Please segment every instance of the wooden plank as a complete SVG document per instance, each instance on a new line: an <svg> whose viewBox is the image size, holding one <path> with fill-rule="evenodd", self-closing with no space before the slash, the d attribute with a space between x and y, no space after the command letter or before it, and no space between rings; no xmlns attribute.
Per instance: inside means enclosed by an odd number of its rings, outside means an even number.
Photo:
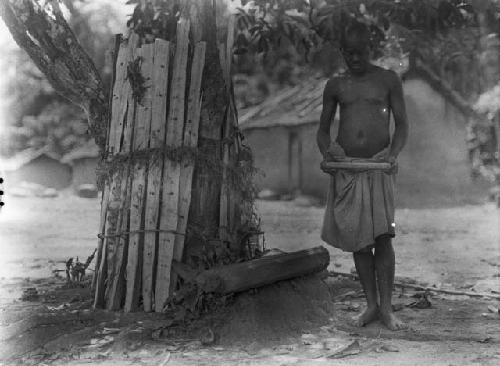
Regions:
<svg viewBox="0 0 500 366"><path fill-rule="evenodd" d="M107 185L109 190L109 195L106 215L104 232L105 236L103 246L102 255L96 287L96 291L94 301L94 306L99 307L104 306L107 295L108 288L106 283L109 279L110 269L110 261L112 259L114 252L116 238L112 236L117 230L117 223L120 198L120 175L116 172Z"/></svg>
<svg viewBox="0 0 500 366"><path fill-rule="evenodd" d="M225 118L223 150L223 156L222 163L223 161L222 176L221 187L220 200L219 223L219 238L224 241L228 241L228 225L228 196L229 192L228 188L227 175L227 167L229 163L229 146L226 139L229 135L229 123L230 119L229 114L231 113L229 105L227 109Z"/></svg>
<svg viewBox="0 0 500 366"><path fill-rule="evenodd" d="M228 35L226 49L226 61L228 85L228 94L230 105L227 124L227 131L226 138L228 139L238 130L238 116L233 87L232 75L231 68L232 70L233 51L236 17L237 16L231 14L228 25ZM228 209L227 218L227 232L233 234L235 233L237 229L236 225L240 222L239 208L241 204L241 196L236 188L230 185L227 189L227 203ZM228 164L234 167L238 164L238 156L241 143L241 138L237 133L233 138L233 144L227 147L227 164ZM229 238L229 241L235 241L234 237Z"/></svg>
<svg viewBox="0 0 500 366"><path fill-rule="evenodd" d="M158 261L155 291L155 312L162 312L170 293L170 282L171 264L173 256L175 237L178 221L179 182L180 176L180 163L165 158L163 172L163 184L160 223L160 229L165 231L159 233L159 244ZM167 122L166 143L168 147L177 148L182 146L184 118L184 105L186 82L186 71L188 55L189 30L190 26L189 20L181 19L178 23L177 27L176 48L174 60L170 101L170 108Z"/></svg>
<svg viewBox="0 0 500 366"><path fill-rule="evenodd" d="M185 147L197 148L201 107L201 84L203 71L205 60L206 46L206 42L200 42L195 45L191 74L190 87L188 101L187 116L184 131L183 143ZM173 258L178 261L182 261L184 249L186 229L187 229L189 209L191 202L192 181L195 165L196 164L188 159L184 159L181 163L180 174L177 234L175 237ZM175 290L177 276L172 272L171 279L171 288Z"/></svg>
<svg viewBox="0 0 500 366"><path fill-rule="evenodd" d="M119 53L122 41L122 34L116 34L113 38L111 45L111 49L107 51L106 64L112 69L111 84L111 89L109 97L108 106L109 110L112 110L113 102L113 92L116 80L117 65L118 53ZM101 197L101 207L99 231L100 235L104 234L106 216L108 201L108 188L105 184ZM104 238L100 238L98 239L96 263L92 279L91 290L95 292L100 262L101 264ZM106 135L106 150L109 146L109 142L111 125L111 114L107 122Z"/></svg>
<svg viewBox="0 0 500 366"><path fill-rule="evenodd" d="M116 145L115 143L118 132L119 122L118 122L123 101L122 94L122 89L126 81L127 47L126 43L121 43L119 49L115 68L116 70L115 81L113 87L112 95L110 125L108 135L108 144L107 148L110 153L115 153Z"/></svg>
<svg viewBox="0 0 500 366"><path fill-rule="evenodd" d="M115 237L115 246L112 259L113 263L109 267L108 271L109 273L107 286L106 303L106 308L109 310L117 310L122 307L125 278L124 277L126 262L126 246L128 242L128 237L125 235ZM128 208L129 199L127 198L130 187L129 170L128 167L122 170L120 186L120 203L116 228L117 233L123 233L128 231L127 227L129 216L127 206Z"/></svg>
<svg viewBox="0 0 500 366"><path fill-rule="evenodd" d="M122 134L121 125L119 119L123 112L118 108L124 108L124 99L126 109L126 96L121 92L126 85L125 81L127 58L128 53L126 44L121 44L118 53L116 67L116 80L113 89L112 110L110 119L109 136L109 142L107 149L110 153L117 152L119 146L115 145L117 140L116 136ZM100 226L101 232L106 235L115 235L117 228L117 214L116 210L118 206L120 198L119 189L119 176L117 171L110 179L105 186L104 196L107 202L105 203L106 215L101 214L101 222ZM94 300L94 307L101 307L105 305L106 291L106 284L110 260L113 257L115 238L103 238L101 254L96 281L96 288Z"/></svg>
<svg viewBox="0 0 500 366"><path fill-rule="evenodd" d="M231 135L232 125L231 127L233 110L232 107L233 98L232 91L231 66L232 62L232 49L234 41L234 35L235 17L230 15L227 31L226 47L219 50L220 54L221 65L223 72L226 85L226 91L229 105L228 105L225 117L225 123L223 129L224 142L223 143L223 154L222 159L223 165L220 200L219 225L219 239L226 241L230 241L229 235L230 233L230 221L229 214L230 196L227 172L227 168L230 162L230 153L229 140Z"/></svg>
<svg viewBox="0 0 500 366"><path fill-rule="evenodd" d="M125 268L126 246L128 242L127 236L117 236L109 238L107 268L108 276L105 296L107 309L114 310L120 309L123 301L124 272ZM120 120L117 123L121 132L115 135L113 142L115 145L115 152L124 153L130 153L130 141L133 125L129 122L134 120L135 108L130 83L126 78L121 89L121 100L119 105L123 110L118 111ZM115 235L126 231L126 225L128 222L128 205L129 201L127 199L129 187L129 166L121 167L113 176L113 187L116 191L116 202L114 202L117 212L114 230L109 235ZM136 34L132 34L128 41L126 52L125 68L136 56L135 52L139 39Z"/></svg>
<svg viewBox="0 0 500 366"><path fill-rule="evenodd" d="M141 292L141 275L144 233L139 231L143 230L143 225L146 187L147 165L147 161L142 160L133 162L133 173L131 189L130 220L130 228L126 274L127 272L126 291L124 310L126 312L137 311L139 304L139 299ZM143 96L137 107L137 115L134 126L133 141L133 151L140 151L148 148L151 123L152 83L152 77L154 50L154 44L147 44L142 46L138 51L138 57L142 58L141 67L141 73L145 80L145 91Z"/></svg>
<svg viewBox="0 0 500 366"><path fill-rule="evenodd" d="M113 258L114 262L114 267L115 273L108 282L109 291L110 291L107 301L107 308L110 310L117 310L123 307L125 288L125 277L127 261L128 247L129 239L128 235L122 235L117 238L115 254ZM125 233L129 232L130 202L131 188L130 165L123 167L120 202L121 202L117 229L119 233ZM131 152L130 140L125 137L130 136L133 124L128 122L124 127L123 137L122 152ZM135 108L132 96L132 91L129 87L128 93L130 113L133 117Z"/></svg>
<svg viewBox="0 0 500 366"><path fill-rule="evenodd" d="M294 252L265 256L254 260L217 267L202 272L198 274L194 274L181 264L174 262L174 268L180 275L184 275L188 281L194 281L202 289L206 292L213 292L223 294L239 292L268 285L279 281L286 280L319 272L327 269L330 259L330 255L326 248L319 246L317 247Z"/></svg>
<svg viewBox="0 0 500 366"><path fill-rule="evenodd" d="M117 78L117 65L118 56L122 43L122 34L116 34L113 38L111 48L106 55L106 66L111 68L111 89L109 97L108 106L109 110L112 111L114 94L114 89ZM111 119L111 115L107 123L106 136L106 148L109 148L110 133ZM121 73L123 73L123 65L120 65L120 70L118 70Z"/></svg>
<svg viewBox="0 0 500 366"><path fill-rule="evenodd" d="M239 191L239 187L235 187L235 184L230 184L228 191L228 231L234 235L238 229L237 226L240 222L239 208L242 204L241 199L241 195ZM229 148L228 152L229 156L229 164L233 167L238 166L238 158L240 142L237 135L233 137L233 144ZM231 118L229 122L231 134L235 134L237 127L237 117L235 113L232 113L229 117ZM231 241L235 240L235 237L230 237Z"/></svg>
<svg viewBox="0 0 500 366"><path fill-rule="evenodd" d="M113 107L116 108L115 114L112 107L112 117L115 121L111 123L116 123L116 132L110 135L110 143L115 153L120 151L123 127L126 120L127 112L128 98L122 98L121 96L127 95L127 91L130 86L130 84L127 78L127 73L128 63L134 60L134 53L139 41L139 36L133 32L125 45L123 43L124 53L123 58L117 62L117 82L120 81L119 89L117 89L113 96ZM118 72L118 67L120 67L120 75ZM119 103L117 103L118 99L119 96Z"/></svg>
<svg viewBox="0 0 500 366"><path fill-rule="evenodd" d="M146 199L145 225L144 252L143 257L142 290L144 311L148 312L153 310L154 265L156 253L156 243L157 233L147 231L158 229L158 222L160 203L159 199L161 187L161 179L163 164L163 159L160 157L149 160L148 173L148 181ZM166 106L168 95L169 59L170 53L170 43L158 38L155 42L153 72L154 87L152 103L152 115L150 135L150 148L160 148L164 145L165 137L165 128L167 111Z"/></svg>
<svg viewBox="0 0 500 366"><path fill-rule="evenodd" d="M227 72L226 53L225 54L226 51L223 42L218 45L219 56L219 60L221 67L225 86L228 87L229 83Z"/></svg>
<svg viewBox="0 0 500 366"><path fill-rule="evenodd" d="M105 260L106 258L106 249L104 245L104 237L100 237L98 241L98 252L93 279L92 287L95 291L94 296L94 307L104 307L104 284L106 276L105 270L106 266ZM107 183L104 188L101 205L100 221L99 230L99 234L104 235L109 196L109 187Z"/></svg>

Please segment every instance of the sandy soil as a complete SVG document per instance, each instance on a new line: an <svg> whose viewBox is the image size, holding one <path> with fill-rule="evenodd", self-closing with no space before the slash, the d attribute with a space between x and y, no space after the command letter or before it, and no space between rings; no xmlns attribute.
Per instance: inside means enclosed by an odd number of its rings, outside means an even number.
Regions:
<svg viewBox="0 0 500 366"><path fill-rule="evenodd" d="M403 307L399 315L411 324L412 329L404 332L389 332L378 322L361 329L351 327L349 319L363 304L359 286L355 281L332 278L326 279L334 308L323 325L316 324L308 329L296 329L288 338L270 342L264 339L238 344L219 341L215 345L202 346L198 332L160 338L152 336L165 319L154 315L143 316L89 311L90 295L87 289L60 288L64 282L51 277L51 269L63 269L68 257L86 258L95 248L99 214L99 200L88 200L64 194L56 199L26 199L5 197L6 205L0 213L0 235L2 254L0 261L0 360L4 364L103 364L130 364L159 365L168 359L167 365L324 365L328 364L405 365L497 365L500 361L500 315L488 312L488 306L500 307L500 301L491 299L475 299L465 296L433 296L431 309L416 309L403 306L415 301L413 291L396 292L394 301ZM397 234L395 241L397 261L397 276L411 278L430 285L481 292L500 291L500 212L491 204L440 209L398 210L396 214ZM266 246L291 251L322 244L319 237L323 208L304 205L304 200L286 202L257 202L266 233ZM350 254L331 248L331 270L349 272L353 266ZM24 302L17 300L25 287L36 287L42 296L38 301ZM264 291L244 295L257 304ZM338 353L339 349L350 345L350 352Z"/></svg>

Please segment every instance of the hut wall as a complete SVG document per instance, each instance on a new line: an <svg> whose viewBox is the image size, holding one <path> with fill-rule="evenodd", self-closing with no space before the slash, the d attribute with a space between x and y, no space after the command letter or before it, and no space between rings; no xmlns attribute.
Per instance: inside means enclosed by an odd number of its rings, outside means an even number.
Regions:
<svg viewBox="0 0 500 366"><path fill-rule="evenodd" d="M284 193L288 192L289 185L288 176L288 157L289 129L284 127L268 127L266 128L255 128L242 131L245 137L244 143L251 147L254 156L255 166L264 174L257 174L255 178L258 189L271 189L280 193Z"/></svg>
<svg viewBox="0 0 500 366"><path fill-rule="evenodd" d="M441 94L421 79L410 79L405 81L403 86L410 129L409 139L399 158L399 171L396 177L396 199L397 207L434 207L483 202L488 184L480 179L473 181L470 172L470 164L467 157L466 130L467 117L452 104ZM291 140L300 140L301 192L325 200L328 186L328 176L320 170L319 165L322 159L316 144L316 134L319 121L298 125L274 126L243 129L247 144L253 149L256 167L264 171L265 177L257 179L259 187L272 189L282 193L289 192L291 187L297 185L289 183L289 146L297 146ZM331 130L335 135L336 124ZM294 153L291 160L296 161ZM391 131L394 127L392 122Z"/></svg>
<svg viewBox="0 0 500 366"><path fill-rule="evenodd" d="M83 158L77 159L73 162L73 178L72 183L73 187L77 187L83 184L96 184L96 170L98 162L98 158Z"/></svg>
<svg viewBox="0 0 500 366"><path fill-rule="evenodd" d="M297 134L300 138L302 142L302 161L301 166L303 167L302 174L302 182L301 191L303 194L310 195L317 197L324 201L326 198L329 180L329 176L320 169L320 164L322 160L322 157L316 142L316 135L319 123L317 122L301 125L296 127Z"/></svg>
<svg viewBox="0 0 500 366"><path fill-rule="evenodd" d="M24 181L28 182L37 183L50 188L61 189L68 187L71 183L72 171L71 167L58 161L46 156L41 156L23 165L15 171L6 172L6 183L12 187Z"/></svg>
<svg viewBox="0 0 500 366"><path fill-rule="evenodd" d="M474 203L480 201L484 195L485 189L484 181L472 181L470 175L470 167L467 156L466 135L466 117L428 84L420 79L414 79L404 82L405 99L410 128L409 139L399 158L399 172L396 179L397 187L397 206L402 207L440 206L454 204Z"/></svg>

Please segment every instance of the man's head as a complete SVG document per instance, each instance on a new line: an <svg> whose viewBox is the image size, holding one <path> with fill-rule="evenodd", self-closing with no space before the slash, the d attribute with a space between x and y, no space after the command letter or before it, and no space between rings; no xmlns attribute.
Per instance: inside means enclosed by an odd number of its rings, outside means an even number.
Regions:
<svg viewBox="0 0 500 366"><path fill-rule="evenodd" d="M368 28L364 23L354 22L347 26L342 34L341 41L341 49L343 56L350 71L355 74L363 74L366 70L369 64L370 50L370 32Z"/></svg>

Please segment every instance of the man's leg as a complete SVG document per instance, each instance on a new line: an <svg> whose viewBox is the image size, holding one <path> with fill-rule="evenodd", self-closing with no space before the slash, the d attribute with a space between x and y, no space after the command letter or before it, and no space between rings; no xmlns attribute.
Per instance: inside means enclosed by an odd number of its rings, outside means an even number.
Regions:
<svg viewBox="0 0 500 366"><path fill-rule="evenodd" d="M380 317L383 322L389 329L394 330L404 329L408 326L396 317L392 309L392 294L395 271L395 256L394 251L390 237L386 236L377 239L375 250L375 269L376 271L380 297Z"/></svg>
<svg viewBox="0 0 500 366"><path fill-rule="evenodd" d="M356 269L366 297L367 303L367 309L362 312L361 314L354 318L355 325L361 327L378 318L377 289L375 271L375 259L371 249L366 248L353 254Z"/></svg>

